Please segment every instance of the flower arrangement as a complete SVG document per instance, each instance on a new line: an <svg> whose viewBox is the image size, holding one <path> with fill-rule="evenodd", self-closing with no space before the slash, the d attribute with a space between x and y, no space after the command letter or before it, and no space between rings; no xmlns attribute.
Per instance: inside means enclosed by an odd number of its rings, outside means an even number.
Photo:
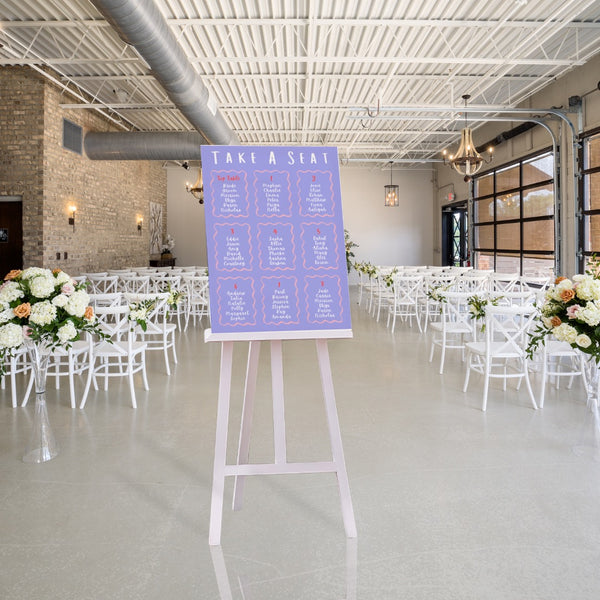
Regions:
<svg viewBox="0 0 600 600"><path fill-rule="evenodd" d="M344 228L345 252L346 256L347 270L350 274L351 268L356 265L351 261L355 256L354 251L353 253L353 248L360 246L354 242L350 239L350 235L348 230Z"/></svg>
<svg viewBox="0 0 600 600"><path fill-rule="evenodd" d="M385 274L382 278L387 288L392 288L393 291L394 285L394 278L395 276L398 272L398 267L394 267L391 271Z"/></svg>
<svg viewBox="0 0 600 600"><path fill-rule="evenodd" d="M85 284L78 283L60 269L51 270L37 267L33 267L23 270L12 270L4 277L4 281L0 286L0 376L4 374L4 359L28 341L45 344L50 350L59 346L69 348L72 342L79 339L82 332L88 332L104 337L96 321L93 309L89 304L90 299L85 289Z"/></svg>
<svg viewBox="0 0 600 600"><path fill-rule="evenodd" d="M167 254L171 254L174 250L175 246L175 241L173 237L169 234L167 234L166 238L161 247L161 255Z"/></svg>
<svg viewBox="0 0 600 600"><path fill-rule="evenodd" d="M371 279L377 276L378 272L378 267L369 262L358 262L353 265L358 272L368 276L370 280Z"/></svg>
<svg viewBox="0 0 600 600"><path fill-rule="evenodd" d="M572 346L591 356L596 363L600 365L600 276L598 272L599 262L593 262L585 274L574 275L571 279L563 277L557 277L554 285L545 292L544 299L540 307L540 318L537 326L530 338L527 351L530 358L541 343L544 343L547 336L552 335L558 340L567 342Z"/></svg>
<svg viewBox="0 0 600 600"><path fill-rule="evenodd" d="M501 296L487 297L475 296L468 297L467 302L471 319L477 320L481 320L485 319L486 311L486 307L489 305L497 306L503 297ZM485 322L481 326L481 331L485 332Z"/></svg>
<svg viewBox="0 0 600 600"><path fill-rule="evenodd" d="M145 332L147 329L147 318L156 305L156 299L152 298L141 300L129 305L129 313L127 317L130 322L135 323Z"/></svg>
<svg viewBox="0 0 600 600"><path fill-rule="evenodd" d="M168 284L166 289L163 290L163 293L166 292L169 294L167 301L167 305L174 311L180 303L185 297L185 292L179 289L175 288Z"/></svg>

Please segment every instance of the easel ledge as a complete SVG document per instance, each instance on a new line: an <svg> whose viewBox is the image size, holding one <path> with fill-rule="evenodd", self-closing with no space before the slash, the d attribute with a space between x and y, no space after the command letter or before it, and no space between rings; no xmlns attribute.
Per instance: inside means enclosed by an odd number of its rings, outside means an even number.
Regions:
<svg viewBox="0 0 600 600"><path fill-rule="evenodd" d="M293 340L312 339L310 340L322 339L353 338L353 333L351 329L304 330L292 331L241 332L215 333L209 328L204 331L205 342L253 341Z"/></svg>

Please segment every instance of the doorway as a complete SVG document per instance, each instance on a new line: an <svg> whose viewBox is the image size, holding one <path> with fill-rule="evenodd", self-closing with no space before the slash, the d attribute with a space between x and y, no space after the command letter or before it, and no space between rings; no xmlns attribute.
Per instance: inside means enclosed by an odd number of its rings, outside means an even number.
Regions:
<svg viewBox="0 0 600 600"><path fill-rule="evenodd" d="M467 211L467 206L466 202L461 202L453 205L449 205L442 208L442 266L467 266L468 260Z"/></svg>
<svg viewBox="0 0 600 600"><path fill-rule="evenodd" d="M0 278L3 278L11 269L23 269L23 240L22 217L22 196L0 196Z"/></svg>

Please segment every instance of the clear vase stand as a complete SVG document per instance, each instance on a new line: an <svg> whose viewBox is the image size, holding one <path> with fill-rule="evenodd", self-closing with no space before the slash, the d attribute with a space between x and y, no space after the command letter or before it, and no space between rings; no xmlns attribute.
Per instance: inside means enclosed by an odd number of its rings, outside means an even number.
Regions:
<svg viewBox="0 0 600 600"><path fill-rule="evenodd" d="M587 409L586 416L581 428L577 443L573 448L573 452L578 456L587 456L600 463L600 408L599 404L600 400L600 364L599 366L591 355L584 362L584 381L585 385Z"/></svg>
<svg viewBox="0 0 600 600"><path fill-rule="evenodd" d="M33 428L29 442L22 460L27 463L40 463L48 461L57 456L59 452L59 447L56 441L49 422L45 396L46 386L47 370L50 354L48 349L43 345L32 343L27 345L30 362L32 366L35 386L35 409L33 421Z"/></svg>

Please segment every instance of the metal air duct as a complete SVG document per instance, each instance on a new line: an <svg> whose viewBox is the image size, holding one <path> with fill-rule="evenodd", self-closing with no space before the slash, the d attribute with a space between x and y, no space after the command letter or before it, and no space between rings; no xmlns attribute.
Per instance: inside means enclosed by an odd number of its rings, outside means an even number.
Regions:
<svg viewBox="0 0 600 600"><path fill-rule="evenodd" d="M84 139L84 146L87 157L93 160L201 160L201 145L206 145L207 141L202 135L196 132L88 132Z"/></svg>
<svg viewBox="0 0 600 600"><path fill-rule="evenodd" d="M240 144L237 135L228 125L218 110L216 101L189 61L153 0L91 0L92 3L117 32L124 42L133 46L150 67L154 76L180 111L210 144L227 145ZM192 158L181 155L177 158Z"/></svg>

